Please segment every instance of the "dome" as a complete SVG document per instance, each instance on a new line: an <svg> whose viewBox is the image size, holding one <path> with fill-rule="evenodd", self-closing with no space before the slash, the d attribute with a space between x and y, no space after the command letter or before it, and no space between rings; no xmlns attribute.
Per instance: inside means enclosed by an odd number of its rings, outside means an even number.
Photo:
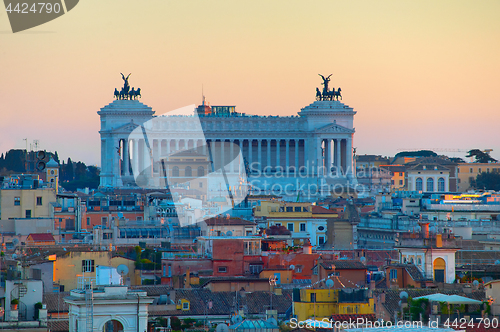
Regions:
<svg viewBox="0 0 500 332"><path fill-rule="evenodd" d="M59 167L59 164L51 157L49 161L47 162L46 167L49 168L54 168Z"/></svg>

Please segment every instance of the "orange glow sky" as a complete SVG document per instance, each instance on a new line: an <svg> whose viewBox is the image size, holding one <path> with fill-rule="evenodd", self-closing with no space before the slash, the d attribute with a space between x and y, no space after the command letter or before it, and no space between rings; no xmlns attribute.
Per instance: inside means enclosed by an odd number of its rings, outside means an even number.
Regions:
<svg viewBox="0 0 500 332"><path fill-rule="evenodd" d="M12 34L5 10L0 11L0 152L25 147L25 140L39 139L41 148L57 152L62 159L82 160L88 164L100 164L99 124L98 109L113 101L113 90L124 85L119 73L132 73L129 84L142 90L142 102L152 107L158 115L185 105L200 103L202 84L208 101L214 105L236 105L239 112L267 115L293 115L315 100L315 87L322 87L318 73L333 74L330 86L341 87L345 103L358 111L355 120L356 133L354 143L358 154L394 155L399 149L432 148L452 149L493 148L492 156L500 160L500 23L500 1L418 0L368 1L220 0L82 0L72 11L53 21L20 33ZM450 156L464 157L465 152L449 152Z"/></svg>

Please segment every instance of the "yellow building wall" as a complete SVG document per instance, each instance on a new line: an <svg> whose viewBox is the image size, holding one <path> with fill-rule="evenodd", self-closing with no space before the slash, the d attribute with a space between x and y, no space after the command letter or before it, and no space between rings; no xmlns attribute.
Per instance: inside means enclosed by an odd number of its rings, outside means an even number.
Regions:
<svg viewBox="0 0 500 332"><path fill-rule="evenodd" d="M53 280L54 282L64 286L65 292L78 287L78 277L84 276L82 269L82 260L94 260L94 272L86 272L84 277L95 278L96 276L97 265L116 267L121 264L126 265L129 269L128 277L131 279L131 285L140 285L140 278L138 281L135 276L135 268L134 261L121 257L111 258L113 252L107 251L91 251L87 252L69 252L65 255L57 258L54 262Z"/></svg>
<svg viewBox="0 0 500 332"><path fill-rule="evenodd" d="M374 301L370 298L368 302L350 303L338 303L338 290L334 289L301 289L300 292L301 302L293 302L294 309L294 313L299 321L303 321L308 319L314 317L318 320L325 318L329 319L331 315L340 314L374 314ZM317 294L314 302L311 302L311 293Z"/></svg>
<svg viewBox="0 0 500 332"><path fill-rule="evenodd" d="M500 173L500 163L462 163L458 165L458 178L457 191L462 192L472 189L470 179L472 177L474 181L478 175L484 172L496 172Z"/></svg>
<svg viewBox="0 0 500 332"><path fill-rule="evenodd" d="M25 218L26 216L25 212L30 209L31 213L31 218L47 218L51 217L51 203L56 202L56 194L54 188L45 188L43 189L5 189L0 191L0 206L1 220L5 220L17 218ZM37 201L37 197L42 197L42 205L36 205ZM20 205L15 205L15 197L20 197Z"/></svg>

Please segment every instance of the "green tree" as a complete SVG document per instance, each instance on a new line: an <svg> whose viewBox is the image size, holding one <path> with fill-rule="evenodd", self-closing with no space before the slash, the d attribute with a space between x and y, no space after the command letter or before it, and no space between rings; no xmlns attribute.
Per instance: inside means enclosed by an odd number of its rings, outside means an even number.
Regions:
<svg viewBox="0 0 500 332"><path fill-rule="evenodd" d="M474 163L483 163L496 162L497 160L493 158L488 154L478 149L474 149L469 151L468 150L468 155L465 157L474 157L475 159Z"/></svg>
<svg viewBox="0 0 500 332"><path fill-rule="evenodd" d="M68 157L68 160L66 165L65 168L66 181L73 181L74 177L73 162L72 164L71 158Z"/></svg>
<svg viewBox="0 0 500 332"><path fill-rule="evenodd" d="M177 317L176 316L172 316L171 319L171 326L172 330L177 331L181 330L181 326L182 326L181 320Z"/></svg>
<svg viewBox="0 0 500 332"><path fill-rule="evenodd" d="M500 190L500 173L497 173L483 172L476 177L475 185L477 189L492 190L496 191Z"/></svg>

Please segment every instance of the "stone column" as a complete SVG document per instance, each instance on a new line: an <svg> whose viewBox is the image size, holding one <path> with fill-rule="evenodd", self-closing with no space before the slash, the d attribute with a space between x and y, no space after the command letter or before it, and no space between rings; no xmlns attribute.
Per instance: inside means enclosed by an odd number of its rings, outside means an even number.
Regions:
<svg viewBox="0 0 500 332"><path fill-rule="evenodd" d="M322 146L321 142L322 144L321 138L317 137L315 139L315 145L314 149L316 153L315 160L316 169L314 170L316 171L318 175L322 175L321 168L323 165Z"/></svg>
<svg viewBox="0 0 500 332"><path fill-rule="evenodd" d="M153 160L154 165L156 165L156 172L160 172L161 152L161 139L157 139L157 158L156 156Z"/></svg>
<svg viewBox="0 0 500 332"><path fill-rule="evenodd" d="M249 139L248 140L248 162L250 171L252 169L251 165L253 161L252 151L253 145L253 140Z"/></svg>
<svg viewBox="0 0 500 332"><path fill-rule="evenodd" d="M328 164L330 156L329 149L329 144L328 139L324 139L324 156L323 154L324 160L325 174L326 176L328 173Z"/></svg>
<svg viewBox="0 0 500 332"><path fill-rule="evenodd" d="M148 149L148 147L146 143L146 140L143 140L143 170L145 170L149 167L151 166L151 158L150 153L153 153L154 150L153 150ZM153 144L153 143L152 139L150 143ZM150 149L153 149L153 146L149 146L152 148ZM148 171L148 176L150 173L150 171Z"/></svg>
<svg viewBox="0 0 500 332"><path fill-rule="evenodd" d="M309 144L310 146L309 138L305 138L304 141L304 165L306 168L306 174L312 174L312 159L309 157L311 156L310 149Z"/></svg>
<svg viewBox="0 0 500 332"><path fill-rule="evenodd" d="M285 164L286 170L285 168L286 173L288 173L290 164L290 152L289 154L290 146L289 144L290 140L288 139L287 138L285 142L286 146L286 157Z"/></svg>
<svg viewBox="0 0 500 332"><path fill-rule="evenodd" d="M267 139L267 161L266 166L268 166L272 167L271 156L271 140L269 139Z"/></svg>
<svg viewBox="0 0 500 332"><path fill-rule="evenodd" d="M342 171L342 166L341 147L341 139L339 138L337 138L336 143L336 147L335 152L337 156L337 161L336 166L337 172L337 176L340 176Z"/></svg>
<svg viewBox="0 0 500 332"><path fill-rule="evenodd" d="M262 140L260 139L257 140L258 144L258 169L261 170L262 170Z"/></svg>
<svg viewBox="0 0 500 332"><path fill-rule="evenodd" d="M280 157L280 141L278 138L276 141L276 165L274 166L279 167L281 166Z"/></svg>
<svg viewBox="0 0 500 332"><path fill-rule="evenodd" d="M226 169L225 166L225 139L221 139L220 142L220 151L221 169Z"/></svg>
<svg viewBox="0 0 500 332"><path fill-rule="evenodd" d="M179 140L177 139L175 139L175 152L179 151Z"/></svg>
<svg viewBox="0 0 500 332"><path fill-rule="evenodd" d="M235 144L233 139L232 138L229 142L229 153L230 165L233 165L233 160L235 159L234 154L234 152ZM234 167L229 166L229 172L231 173L235 172Z"/></svg>
<svg viewBox="0 0 500 332"><path fill-rule="evenodd" d="M170 146L171 140L166 140L166 155L168 156L170 153Z"/></svg>
<svg viewBox="0 0 500 332"><path fill-rule="evenodd" d="M138 139L134 139L133 142L133 162L134 168L133 170L134 174L138 175L140 173L139 168L139 155L138 151L139 147L139 141Z"/></svg>
<svg viewBox="0 0 500 332"><path fill-rule="evenodd" d="M119 164L120 160L117 148L119 149L120 147L120 140L116 137L114 138L113 139L113 147L112 151L113 151L112 159L113 179L112 183L113 187L117 187L118 181L121 177L120 168Z"/></svg>
<svg viewBox="0 0 500 332"><path fill-rule="evenodd" d="M352 168L353 164L352 152L352 136L350 136L346 141L346 175L350 177L352 177L353 172Z"/></svg>
<svg viewBox="0 0 500 332"><path fill-rule="evenodd" d="M298 174L299 170L299 140L297 139L295 139L295 174Z"/></svg>
<svg viewBox="0 0 500 332"><path fill-rule="evenodd" d="M130 175L129 168L129 142L128 138L125 138L124 141L123 149L124 167L124 176L128 176Z"/></svg>

